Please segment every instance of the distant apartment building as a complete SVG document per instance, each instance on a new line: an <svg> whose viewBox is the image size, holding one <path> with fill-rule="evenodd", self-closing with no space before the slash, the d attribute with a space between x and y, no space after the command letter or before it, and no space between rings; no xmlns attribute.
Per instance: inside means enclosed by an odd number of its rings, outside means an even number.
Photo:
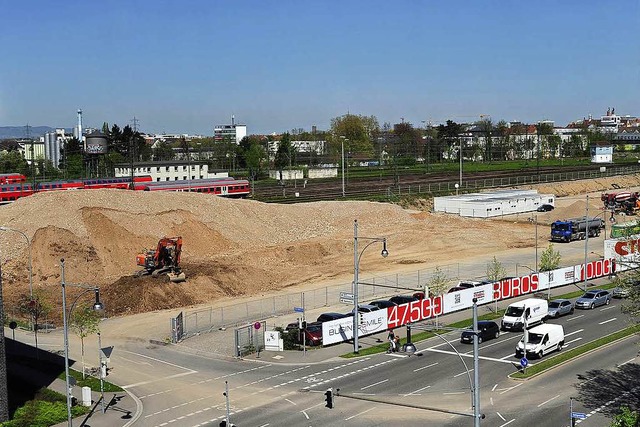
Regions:
<svg viewBox="0 0 640 427"><path fill-rule="evenodd" d="M246 125L242 124L236 124L234 115L232 118L232 124L216 125L214 128L214 140L217 142L231 142L237 144L247 135L247 129Z"/></svg>
<svg viewBox="0 0 640 427"><path fill-rule="evenodd" d="M155 182L166 181L189 180L224 177L228 177L228 172L209 172L207 163L202 163L191 161L160 161L156 162L137 162L133 163L133 170L134 176L150 175ZM131 176L131 164L122 163L115 165L115 177L124 177Z"/></svg>

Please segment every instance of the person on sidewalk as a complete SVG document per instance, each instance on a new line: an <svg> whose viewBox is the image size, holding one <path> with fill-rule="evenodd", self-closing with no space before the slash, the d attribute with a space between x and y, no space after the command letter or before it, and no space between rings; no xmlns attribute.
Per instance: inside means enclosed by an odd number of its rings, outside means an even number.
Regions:
<svg viewBox="0 0 640 427"><path fill-rule="evenodd" d="M391 329L388 334L388 341L390 342L390 346L388 352L388 353L395 352L397 351L396 344L396 338L393 329Z"/></svg>

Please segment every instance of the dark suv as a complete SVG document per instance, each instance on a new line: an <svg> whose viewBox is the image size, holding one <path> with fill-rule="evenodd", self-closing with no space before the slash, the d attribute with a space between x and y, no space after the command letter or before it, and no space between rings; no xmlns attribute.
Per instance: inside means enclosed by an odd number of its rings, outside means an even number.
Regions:
<svg viewBox="0 0 640 427"><path fill-rule="evenodd" d="M328 312L330 313L324 313L320 315L317 319L317 322L325 322L339 319L347 317L347 315L340 313L332 312Z"/></svg>
<svg viewBox="0 0 640 427"><path fill-rule="evenodd" d="M403 305L401 304L409 303L415 301L419 301L419 299L413 296L399 295L398 296L394 296L390 298L389 297L389 301L394 303L398 305Z"/></svg>
<svg viewBox="0 0 640 427"><path fill-rule="evenodd" d="M482 343L484 341L495 338L498 338L500 334L499 326L495 322L491 321L478 321L478 328L479 332L478 339L478 343ZM463 343L473 343L473 331L471 326L469 329L462 332L460 340Z"/></svg>

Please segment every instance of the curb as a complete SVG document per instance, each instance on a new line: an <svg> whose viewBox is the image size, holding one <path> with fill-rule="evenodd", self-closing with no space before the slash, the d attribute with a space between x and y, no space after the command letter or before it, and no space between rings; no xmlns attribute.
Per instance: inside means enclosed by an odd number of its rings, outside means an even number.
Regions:
<svg viewBox="0 0 640 427"><path fill-rule="evenodd" d="M135 401L136 405L136 412L132 419L127 422L123 427L128 427L132 425L141 417L143 409L143 405L141 401L137 396L130 392L126 389L124 389L127 394Z"/></svg>

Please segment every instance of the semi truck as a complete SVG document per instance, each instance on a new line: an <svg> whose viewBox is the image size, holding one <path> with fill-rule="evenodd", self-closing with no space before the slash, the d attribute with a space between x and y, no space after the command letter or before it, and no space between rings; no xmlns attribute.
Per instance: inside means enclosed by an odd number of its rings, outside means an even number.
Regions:
<svg viewBox="0 0 640 427"><path fill-rule="evenodd" d="M551 225L551 241L567 242L585 239L587 235L590 237L595 237L599 236L600 232L604 227L604 221L598 217L591 218L581 217L583 218L578 218L554 221Z"/></svg>

